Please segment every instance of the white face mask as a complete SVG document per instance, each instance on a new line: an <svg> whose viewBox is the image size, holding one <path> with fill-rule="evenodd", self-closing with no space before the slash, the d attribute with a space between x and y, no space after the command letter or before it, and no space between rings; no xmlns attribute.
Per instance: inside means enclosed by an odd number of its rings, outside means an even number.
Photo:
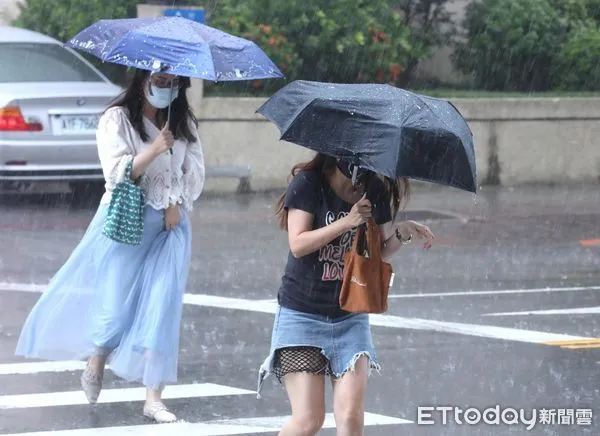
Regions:
<svg viewBox="0 0 600 436"><path fill-rule="evenodd" d="M178 94L178 89L164 88L159 88L151 84L149 85L149 91L147 87L145 93L148 101L152 106L158 109L163 109L167 107L177 98ZM171 97L171 92L173 93Z"/></svg>

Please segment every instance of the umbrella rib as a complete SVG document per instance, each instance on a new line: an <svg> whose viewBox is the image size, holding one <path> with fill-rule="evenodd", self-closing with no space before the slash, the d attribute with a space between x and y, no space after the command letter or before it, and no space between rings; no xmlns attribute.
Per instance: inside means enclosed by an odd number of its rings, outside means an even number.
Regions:
<svg viewBox="0 0 600 436"><path fill-rule="evenodd" d="M310 101L302 106L301 108L296 110L291 118L292 119L291 123L289 123L281 133L281 138L279 139L283 139L283 138L288 131L296 124L303 112L310 108L314 101L318 100L316 99L311 101Z"/></svg>
<svg viewBox="0 0 600 436"><path fill-rule="evenodd" d="M439 117L432 109L428 102L424 99L420 99L423 103L434 116L443 123L445 127L449 130L450 130L450 128L446 121Z"/></svg>
<svg viewBox="0 0 600 436"><path fill-rule="evenodd" d="M421 99L423 103L427 106L428 110L440 121L441 121L448 131L452 131L450 127L446 121L442 118L436 115L435 110L434 112L428 102L424 99ZM465 153L467 161L474 164L476 162L471 162L471 158L470 157L466 152L463 147L462 151ZM458 110L454 107L453 109L464 119ZM467 123L467 127L470 129L470 128Z"/></svg>
<svg viewBox="0 0 600 436"><path fill-rule="evenodd" d="M213 52L213 48L210 42L206 40L206 38L200 34L198 33L197 29L194 29L196 35L198 35L203 39L207 46L208 46L209 50L208 50L213 61L214 62L211 62L212 67L212 71L211 72L215 83L218 82L218 75L214 60L215 58Z"/></svg>
<svg viewBox="0 0 600 436"><path fill-rule="evenodd" d="M110 45L110 49L107 49L101 59L106 62L109 58L113 56L115 50L123 40L131 35L132 31L137 30L139 29L137 28L133 29L130 29L125 33L118 39L114 41L112 45Z"/></svg>

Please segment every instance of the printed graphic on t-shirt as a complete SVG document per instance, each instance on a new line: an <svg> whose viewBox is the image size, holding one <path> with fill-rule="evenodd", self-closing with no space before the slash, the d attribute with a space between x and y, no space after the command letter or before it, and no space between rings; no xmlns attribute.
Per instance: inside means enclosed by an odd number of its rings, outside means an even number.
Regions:
<svg viewBox="0 0 600 436"><path fill-rule="evenodd" d="M353 229L344 233L341 237L323 247L319 251L319 261L322 265L323 271L321 280L326 281L338 281L343 279L344 255L351 250L353 239L357 229ZM331 210L326 213L326 226L348 215L348 212L339 212L337 218Z"/></svg>

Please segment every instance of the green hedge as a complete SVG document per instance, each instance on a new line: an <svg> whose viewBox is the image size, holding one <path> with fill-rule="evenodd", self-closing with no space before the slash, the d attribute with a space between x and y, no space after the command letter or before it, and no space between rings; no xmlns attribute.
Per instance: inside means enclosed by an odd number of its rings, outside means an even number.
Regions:
<svg viewBox="0 0 600 436"><path fill-rule="evenodd" d="M465 30L464 38L457 45L453 60L459 70L473 77L475 87L482 90L531 92L546 91L556 88L583 91L599 90L600 86L597 78L598 42L597 20L600 16L600 0L474 0L468 7L463 25Z"/></svg>
<svg viewBox="0 0 600 436"><path fill-rule="evenodd" d="M283 70L288 81L297 78L308 80L338 82L360 82L399 83L401 76L413 59L422 59L427 53L427 47L411 38L411 31L399 12L392 7L394 2L379 0L282 0L277 1L261 0L246 0L242 1L222 0L209 15L209 24L227 31L256 41ZM271 90L269 86L280 86L281 82L262 81L249 84L227 84L215 86L207 85L207 92L232 89L261 92Z"/></svg>
<svg viewBox="0 0 600 436"><path fill-rule="evenodd" d="M600 28L595 26L581 28L573 31L566 42L562 47L557 56L553 71L554 84L557 89L570 90L600 90Z"/></svg>

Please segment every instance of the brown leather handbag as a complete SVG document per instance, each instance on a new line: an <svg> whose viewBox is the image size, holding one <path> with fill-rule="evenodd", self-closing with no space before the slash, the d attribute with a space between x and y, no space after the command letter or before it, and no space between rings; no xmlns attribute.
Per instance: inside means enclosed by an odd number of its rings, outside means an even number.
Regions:
<svg viewBox="0 0 600 436"><path fill-rule="evenodd" d="M382 313L388 310L388 293L393 275L393 269L391 265L381 260L381 248L379 228L371 217L366 224L360 226L354 239L352 249L344 257L344 268L342 284L339 300L341 309L348 312L361 313ZM364 242L366 232L366 244Z"/></svg>

